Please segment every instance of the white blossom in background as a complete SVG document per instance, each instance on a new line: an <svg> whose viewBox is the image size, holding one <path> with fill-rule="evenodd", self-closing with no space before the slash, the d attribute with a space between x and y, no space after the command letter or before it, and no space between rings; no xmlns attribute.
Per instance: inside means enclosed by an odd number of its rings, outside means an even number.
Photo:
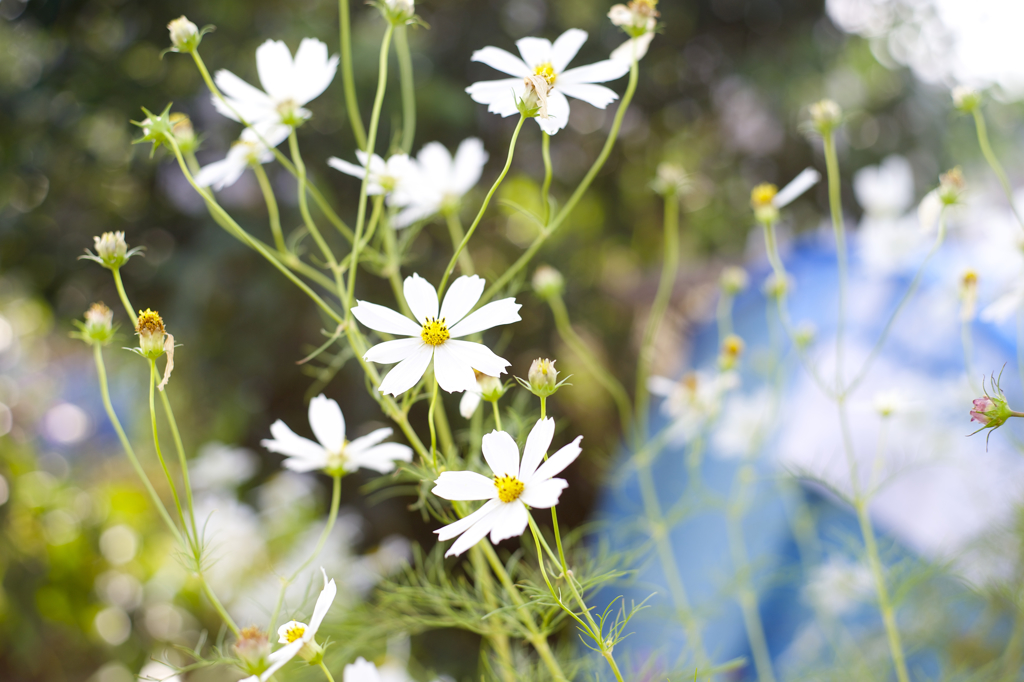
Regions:
<svg viewBox="0 0 1024 682"><path fill-rule="evenodd" d="M195 502L196 524L202 530L207 549L205 558L209 560L210 566L205 575L212 589L226 602L230 602L237 596L240 586L251 573L265 566L268 554L263 527L254 509L236 499L234 494L208 493L197 498Z"/></svg>
<svg viewBox="0 0 1024 682"><path fill-rule="evenodd" d="M912 204L914 197L914 177L910 162L904 157L897 155L889 155L877 166L868 166L860 169L853 175L853 187L856 198L866 214L876 218L893 218L903 216Z"/></svg>
<svg viewBox="0 0 1024 682"><path fill-rule="evenodd" d="M379 332L408 337L380 343L368 350L363 357L367 361L384 364L398 363L384 378L379 388L380 392L397 396L414 387L420 381L432 361L436 379L441 388L451 393L471 390L476 384L475 370L490 376L499 377L511 363L496 355L483 344L459 340L463 337L520 320L518 312L521 307L513 297L491 302L470 313L482 295L486 282L477 276L462 276L452 282L439 309L437 289L416 273L405 279L404 294L415 320L382 306L360 300L351 312L365 326Z"/></svg>
<svg viewBox="0 0 1024 682"><path fill-rule="evenodd" d="M772 391L766 387L762 387L752 393L732 393L726 400L712 438L714 456L724 459L739 459L751 457L757 454L758 439L763 439L771 426L772 408Z"/></svg>
<svg viewBox="0 0 1024 682"><path fill-rule="evenodd" d="M138 682L182 682L182 677L176 674L174 669L162 662L154 660L146 663L140 671L138 677Z"/></svg>
<svg viewBox="0 0 1024 682"><path fill-rule="evenodd" d="M831 558L826 562L813 568L804 591L806 599L816 608L832 616L840 616L851 611L859 605L872 599L874 592L874 582L869 568L861 562L853 563L843 559Z"/></svg>
<svg viewBox="0 0 1024 682"><path fill-rule="evenodd" d="M225 101L213 94L213 104L222 115L249 125L259 125L261 133L266 131L263 127L286 126L293 129L312 115L304 106L324 92L334 78L338 62L338 56L328 57L327 45L317 39L307 38L302 40L294 58L283 41L266 40L256 51L257 70L263 91L251 85L228 70L219 70L215 76L215 83L225 96Z"/></svg>
<svg viewBox="0 0 1024 682"><path fill-rule="evenodd" d="M311 400L309 408L309 422L318 442L296 435L282 420L275 421L271 427L272 439L261 440L261 444L269 450L287 457L283 464L285 468L298 472L322 470L332 474L349 473L361 468L386 473L394 470L396 461L410 462L412 458L412 450L407 446L397 443L382 443L394 433L390 427L381 428L352 441L346 440L346 424L338 403L322 394Z"/></svg>
<svg viewBox="0 0 1024 682"><path fill-rule="evenodd" d="M931 241L920 231L917 216L908 212L913 204L915 191L912 167L906 158L895 154L885 158L880 165L864 167L853 175L853 186L855 195L864 212L860 225L859 251L869 269L881 273L890 273L903 269L916 267L924 256L920 253Z"/></svg>
<svg viewBox="0 0 1024 682"><path fill-rule="evenodd" d="M1024 283L1018 283L993 301L982 310L979 317L982 321L1000 324L1007 322L1017 314L1024 309Z"/></svg>
<svg viewBox="0 0 1024 682"><path fill-rule="evenodd" d="M688 373L679 381L657 376L649 377L647 385L648 391L653 395L665 398L661 405L660 411L673 422L673 435L679 440L689 440L696 436L707 423L716 419L721 410L724 397L727 392L739 385L739 376L734 372L709 373L700 371Z"/></svg>
<svg viewBox="0 0 1024 682"><path fill-rule="evenodd" d="M258 460L255 453L245 448L231 446L218 442L208 442L200 448L197 457L189 464L191 484L195 490L228 490L236 488L254 475L258 468Z"/></svg>
<svg viewBox="0 0 1024 682"><path fill-rule="evenodd" d="M196 183L202 187L212 187L218 191L234 184L249 167L274 161L274 154L270 149L281 143L289 135L289 128L275 125L265 128L260 132L253 128L245 128L237 142L233 143L225 158L202 167L195 177Z"/></svg>
<svg viewBox="0 0 1024 682"><path fill-rule="evenodd" d="M454 156L439 142L430 142L421 149L411 167L411 172L403 194L396 197L393 204L404 207L392 220L393 227L402 228L441 212L457 210L460 200L479 181L489 156L479 138L468 138L460 144Z"/></svg>
<svg viewBox="0 0 1024 682"><path fill-rule="evenodd" d="M611 53L611 59L625 62L629 65L635 59L640 61L646 54L649 46L653 39L659 13L655 10L656 3L649 0L632 0L628 5L618 4L614 5L608 13L608 17L614 25L623 29L631 37Z"/></svg>
<svg viewBox="0 0 1024 682"><path fill-rule="evenodd" d="M772 200L772 204L775 208L780 209L790 204L805 193L820 181L821 177L820 173L816 170L812 168L805 168L785 186L775 194Z"/></svg>
<svg viewBox="0 0 1024 682"><path fill-rule="evenodd" d="M488 111L506 117L519 113L517 104L526 94L526 79L541 76L550 88L547 94L547 117L536 119L542 130L552 136L567 125L570 108L567 96L580 99L602 110L619 96L608 88L597 84L619 79L629 71L630 63L610 59L566 70L589 35L580 29L569 29L552 43L546 39L533 37L523 38L516 42L522 59L500 48L488 46L473 53L472 61L482 62L515 78L476 82L466 89L474 101L488 105Z"/></svg>
<svg viewBox="0 0 1024 682"><path fill-rule="evenodd" d="M444 556L461 555L489 534L493 545L509 538L522 535L528 523L527 505L534 508L550 508L556 505L562 491L569 485L564 479L554 478L579 456L581 435L543 462L554 434L554 419L548 418L538 421L527 437L521 461L518 446L509 434L502 431L493 431L482 438L482 453L493 474L492 478L470 471L448 471L441 473L432 492L443 499L458 501L488 500L485 504L471 514L436 531L441 542L458 537Z"/></svg>
<svg viewBox="0 0 1024 682"><path fill-rule="evenodd" d="M389 157L386 161L377 154L369 155L363 151L357 151L356 155L360 165L353 164L337 157L330 157L327 162L332 168L361 180L367 176L367 166L369 170L367 186L367 195L388 195L388 205L405 205L410 200L407 191L409 185L415 176L415 163L407 154L396 154Z"/></svg>

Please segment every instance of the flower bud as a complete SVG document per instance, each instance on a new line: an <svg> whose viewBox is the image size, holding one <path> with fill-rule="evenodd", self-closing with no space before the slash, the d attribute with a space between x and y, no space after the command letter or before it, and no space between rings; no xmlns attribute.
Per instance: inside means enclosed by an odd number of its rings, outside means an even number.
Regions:
<svg viewBox="0 0 1024 682"><path fill-rule="evenodd" d="M829 134L841 123L842 117L842 109L834 100L824 99L809 106L810 122L813 128L819 133L824 136Z"/></svg>
<svg viewBox="0 0 1024 682"><path fill-rule="evenodd" d="M966 185L962 172L959 165L940 175L940 182L938 190L938 195L944 205L952 205L957 203Z"/></svg>
<svg viewBox="0 0 1024 682"><path fill-rule="evenodd" d="M751 192L751 206L754 211L755 218L759 224L768 224L776 222L779 217L779 213L774 204L774 199L778 192L777 186L771 183L761 183L753 188Z"/></svg>
<svg viewBox="0 0 1024 682"><path fill-rule="evenodd" d="M974 399L972 408L970 412L971 420L979 423L984 428L999 428L1012 414L1003 395L991 396L986 395L980 398Z"/></svg>
<svg viewBox="0 0 1024 682"><path fill-rule="evenodd" d="M560 296L564 290L564 279L562 275L558 270L546 265L541 265L535 271L532 281L532 285L536 293L542 300L546 300L555 296Z"/></svg>
<svg viewBox="0 0 1024 682"><path fill-rule="evenodd" d="M974 319L976 312L978 276L975 271L969 269L962 275L959 288L959 294L961 302L960 319L963 322L969 322Z"/></svg>
<svg viewBox="0 0 1024 682"><path fill-rule="evenodd" d="M485 401L492 402L496 402L501 399L505 392L505 387L503 383L500 379L484 374L480 374L477 378L477 382L480 390L481 398Z"/></svg>
<svg viewBox="0 0 1024 682"><path fill-rule="evenodd" d="M745 344L740 336L733 334L729 334L722 341L719 358L719 366L724 372L735 368L744 350Z"/></svg>
<svg viewBox="0 0 1024 682"><path fill-rule="evenodd" d="M690 182L689 177L682 166L678 164L667 162L663 162L658 165L655 179L652 182L651 186L654 191L663 196L679 195L685 192L690 186Z"/></svg>
<svg viewBox="0 0 1024 682"><path fill-rule="evenodd" d="M535 393L549 395L557 390L557 378L558 372L554 366L556 361L547 359L537 358L532 363L528 374L528 378L530 385Z"/></svg>
<svg viewBox="0 0 1024 682"><path fill-rule="evenodd" d="M166 333L162 319L157 312L149 309L139 312L136 330L139 337L139 347L142 355L150 359L158 359L164 352Z"/></svg>
<svg viewBox="0 0 1024 682"><path fill-rule="evenodd" d="M109 269L115 269L121 266L125 262L128 248L123 231L103 233L100 237L94 237L94 245L97 255Z"/></svg>
<svg viewBox="0 0 1024 682"><path fill-rule="evenodd" d="M167 26L170 35L170 39L174 50L180 52L191 53L197 48L201 40L201 33L197 26L188 20L184 15L171 21Z"/></svg>
<svg viewBox="0 0 1024 682"><path fill-rule="evenodd" d="M115 330L112 323L113 315L112 310L102 303L94 303L85 314L85 322L75 321L74 324L80 329L80 333L76 333L71 335L88 343L97 343L104 346L112 339Z"/></svg>
<svg viewBox="0 0 1024 682"><path fill-rule="evenodd" d="M376 4L384 17L388 21L394 25L405 25L414 22L415 13L414 0L379 0Z"/></svg>
<svg viewBox="0 0 1024 682"><path fill-rule="evenodd" d="M517 102L517 108L524 117L533 118L548 119L548 95L551 89L554 78L553 69L550 74L542 73L529 75L524 78L525 91L522 99Z"/></svg>
<svg viewBox="0 0 1024 682"><path fill-rule="evenodd" d="M773 298L784 296L792 289L793 283L790 277L787 274L780 278L774 272L765 279L762 289L766 296Z"/></svg>
<svg viewBox="0 0 1024 682"><path fill-rule="evenodd" d="M628 5L616 4L610 9L607 16L613 24L620 27L631 37L636 38L655 29L657 24L656 18L660 16L656 9L657 0L632 0Z"/></svg>
<svg viewBox="0 0 1024 682"><path fill-rule="evenodd" d="M195 133L189 117L182 113L177 112L170 114L169 118L171 125L172 134L180 150L184 153L194 152L199 147L199 140Z"/></svg>
<svg viewBox="0 0 1024 682"><path fill-rule="evenodd" d="M815 341L817 334L817 329L811 322L803 322L795 329L793 339L794 344L799 348L804 349L810 347Z"/></svg>
<svg viewBox="0 0 1024 682"><path fill-rule="evenodd" d="M728 266L722 269L720 276L720 286L723 292L730 296L734 296L746 289L749 283L749 277L746 271L742 267L736 266Z"/></svg>
<svg viewBox="0 0 1024 682"><path fill-rule="evenodd" d="M271 649L268 637L261 629L255 626L251 626L241 630L238 640L234 644L233 648L239 662L238 666L245 673L258 676L266 670L269 664L268 659Z"/></svg>
<svg viewBox="0 0 1024 682"><path fill-rule="evenodd" d="M951 93L954 105L956 109L964 113L970 113L977 109L981 103L981 96L979 92L972 88L960 85L953 88Z"/></svg>

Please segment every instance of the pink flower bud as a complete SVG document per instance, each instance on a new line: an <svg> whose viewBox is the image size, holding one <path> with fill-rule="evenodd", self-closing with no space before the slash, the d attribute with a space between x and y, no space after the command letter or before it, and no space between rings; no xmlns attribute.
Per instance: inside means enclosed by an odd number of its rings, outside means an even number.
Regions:
<svg viewBox="0 0 1024 682"><path fill-rule="evenodd" d="M992 399L987 396L973 400L973 408L970 412L972 420L984 425L988 424L991 420L991 416L988 413L992 411L996 406Z"/></svg>

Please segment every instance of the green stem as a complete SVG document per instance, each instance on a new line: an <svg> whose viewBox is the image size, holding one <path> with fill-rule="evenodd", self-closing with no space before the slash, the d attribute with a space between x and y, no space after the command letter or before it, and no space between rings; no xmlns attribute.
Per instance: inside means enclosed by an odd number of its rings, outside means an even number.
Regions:
<svg viewBox="0 0 1024 682"><path fill-rule="evenodd" d="M335 278L339 299L345 301L345 292L342 277L338 263L331 249L322 236L309 211L307 195L307 170L299 149L296 132L292 129L289 139L290 152L298 173L298 199L301 216L308 231L315 241L328 264ZM353 251L358 243L358 235L353 245Z"/></svg>
<svg viewBox="0 0 1024 682"><path fill-rule="evenodd" d="M605 163L617 139L624 115L634 95L638 80L638 62L634 59L632 63L628 85L614 118L609 135L599 155L575 191L550 224L536 237L527 250L484 294L480 302L480 306L491 299L519 274L522 269L528 264L550 236L560 227L571 213Z"/></svg>
<svg viewBox="0 0 1024 682"><path fill-rule="evenodd" d="M496 430L502 431L502 425L499 406L497 401L491 401L493 409Z"/></svg>
<svg viewBox="0 0 1024 682"><path fill-rule="evenodd" d="M465 235L461 222L459 218L457 209L444 210L444 215L452 243L453 249L458 250L459 246L464 239ZM459 257L459 265L464 275L471 275L475 273L474 265L469 251L462 251Z"/></svg>
<svg viewBox="0 0 1024 682"><path fill-rule="evenodd" d="M506 176L512 162L514 151L519 134L526 117L521 115L510 141L506 162L501 172L489 190L475 218L466 234L457 247L446 269L438 290L439 296L443 295L448 280L460 255L472 237L483 216L493 195Z"/></svg>
<svg viewBox="0 0 1024 682"><path fill-rule="evenodd" d="M597 380L608 392L616 404L623 433L628 434L630 430L630 417L632 410L627 393L621 383L609 372L605 369L572 327L565 304L560 295L554 295L547 300L552 310L559 335L580 359Z"/></svg>
<svg viewBox="0 0 1024 682"><path fill-rule="evenodd" d="M494 587L492 575L485 562L486 561L479 547L472 547L470 551L470 557L476 583L480 586L486 606L493 611L499 609L499 603L494 594ZM501 630L500 623L492 629L489 638L501 665L501 674L504 682L514 682L516 678L510 643L508 635Z"/></svg>
<svg viewBox="0 0 1024 682"><path fill-rule="evenodd" d="M386 88L388 71L388 57L391 39L394 31L394 25L389 23L382 41L379 58L379 68L377 89L371 115L369 133L367 141L366 152L369 156L365 173L362 180L357 213L357 218L349 271L347 318L351 316L351 309L355 300L355 279L358 268L359 248L365 220L367 197L370 173L370 159L374 153L381 109Z"/></svg>
<svg viewBox="0 0 1024 682"><path fill-rule="evenodd" d="M434 417L438 394L438 383L435 376L432 383L433 383L432 395L428 415L428 420L431 437L431 444L430 451L433 468L436 472L438 470L437 451L437 437Z"/></svg>
<svg viewBox="0 0 1024 682"><path fill-rule="evenodd" d="M279 210L275 195L266 173L261 164L254 164L253 168L266 203L269 216L270 225L275 245L278 251L283 254L287 252L282 230L281 226Z"/></svg>
<svg viewBox="0 0 1024 682"><path fill-rule="evenodd" d="M165 523L179 543L184 544L182 536L141 465L112 405L105 365L102 355L102 347L94 342L93 347L94 355L103 403L109 419L115 430L122 446L136 473L142 481L155 506Z"/></svg>
<svg viewBox="0 0 1024 682"><path fill-rule="evenodd" d="M339 0L340 41L342 76L346 107L350 123L357 146L361 149L366 150L366 135L359 111L354 79L350 21L349 0Z"/></svg>
<svg viewBox="0 0 1024 682"><path fill-rule="evenodd" d="M187 460L183 443L165 387L164 389L159 391L166 418L170 426L181 468L187 508L191 519L193 537L196 539L196 545L201 546L199 533L197 528ZM158 382L159 378L155 371L155 360L151 364L151 377L152 381Z"/></svg>
<svg viewBox="0 0 1024 682"><path fill-rule="evenodd" d="M218 613L223 621L232 632L237 639L240 635L240 630L235 622L207 582L202 572L197 574L204 592L207 597Z"/></svg>
<svg viewBox="0 0 1024 682"><path fill-rule="evenodd" d="M406 24L396 28L395 37L395 46L399 69L401 89L402 113L402 135L400 147L403 152L407 154L411 153L415 135L416 123L416 105L414 75L408 40L408 33Z"/></svg>
<svg viewBox="0 0 1024 682"><path fill-rule="evenodd" d="M185 539L191 544L194 552L196 539L189 537L188 526L178 495L174 481L162 453L160 446L158 434L155 404L155 388L158 381L154 360L150 359L149 407L154 445L156 454L169 485L176 508L185 533Z"/></svg>
<svg viewBox="0 0 1024 682"><path fill-rule="evenodd" d="M397 250L395 232L390 226L384 229L383 239L386 261L386 273L394 295L403 313L407 316L412 318L416 317L412 313L405 298L401 276L401 257Z"/></svg>
<svg viewBox="0 0 1024 682"><path fill-rule="evenodd" d="M836 333L836 377L835 390L838 394L844 391L843 378L844 349L843 343L845 320L847 278L847 254L844 223L842 212L840 175L836 150L834 131L830 130L823 137L828 184L829 201L836 245L836 256L838 275L838 295Z"/></svg>
<svg viewBox="0 0 1024 682"><path fill-rule="evenodd" d="M541 190L541 196L543 207L543 220L545 227L550 222L550 189L552 181L552 165L550 153L550 135L542 130L542 155L545 171L544 179Z"/></svg>
<svg viewBox="0 0 1024 682"><path fill-rule="evenodd" d="M679 204L678 197L674 191L665 193L664 212L663 265L658 289L651 308L642 339L639 356L635 394L637 429L638 438L646 440L648 433L647 411L649 402L649 395L646 385L653 359L653 344L662 325L666 311L672 295L679 268Z"/></svg>
<svg viewBox="0 0 1024 682"><path fill-rule="evenodd" d="M119 297L132 323L133 331L137 325L137 317L131 305L127 295L118 268L111 269Z"/></svg>
<svg viewBox="0 0 1024 682"><path fill-rule="evenodd" d="M362 246L366 247L371 240L375 232L378 225L381 221L381 216L383 211L384 195L379 195L374 198L373 206L365 235L362 241Z"/></svg>
<svg viewBox="0 0 1024 682"><path fill-rule="evenodd" d="M546 396L543 395L539 397L540 401L540 419L546 419Z"/></svg>
<svg viewBox="0 0 1024 682"><path fill-rule="evenodd" d="M325 665L321 659L319 666L327 678L328 682L334 682L334 679L331 674L329 670Z"/></svg>
<svg viewBox="0 0 1024 682"><path fill-rule="evenodd" d="M989 165L998 178L1011 209L1019 224L1024 228L1024 221L1017 209L1013 197L1012 187L1004 170L994 153L989 142L986 123L979 107L975 107L972 112L976 127L979 145L984 156Z"/></svg>

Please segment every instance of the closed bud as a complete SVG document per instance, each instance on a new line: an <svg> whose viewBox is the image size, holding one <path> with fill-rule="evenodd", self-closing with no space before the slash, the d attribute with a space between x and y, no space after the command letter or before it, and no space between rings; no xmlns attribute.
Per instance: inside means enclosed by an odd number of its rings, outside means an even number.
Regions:
<svg viewBox="0 0 1024 682"><path fill-rule="evenodd" d="M497 402L505 394L505 387L502 381L498 378L483 374L481 374L477 377L477 381L482 399L489 402Z"/></svg>
<svg viewBox="0 0 1024 682"><path fill-rule="evenodd" d="M958 86L953 88L951 93L954 105L957 110L966 113L970 113L977 109L981 103L981 94L976 90L966 86Z"/></svg>
<svg viewBox="0 0 1024 682"><path fill-rule="evenodd" d="M112 310L102 303L95 303L85 312L84 322L77 321L73 322L81 332L72 334L73 337L79 338L88 343L97 343L101 345L107 344L114 336L113 317Z"/></svg>
<svg viewBox="0 0 1024 682"><path fill-rule="evenodd" d="M746 345L740 336L733 334L728 334L722 342L719 357L719 366L724 371L732 370L736 367Z"/></svg>
<svg viewBox="0 0 1024 682"><path fill-rule="evenodd" d="M180 150L184 153L194 152L198 147L198 139L195 133L189 117L182 113L177 112L170 114L169 118L171 125L172 134Z"/></svg>
<svg viewBox="0 0 1024 682"><path fill-rule="evenodd" d="M385 19L396 26L409 24L417 21L415 14L414 0L379 0L375 3Z"/></svg>
<svg viewBox="0 0 1024 682"><path fill-rule="evenodd" d="M197 48L201 40L201 33L198 27L184 16L182 16L169 22L168 27L173 50L178 52L191 53Z"/></svg>
<svg viewBox="0 0 1024 682"><path fill-rule="evenodd" d="M810 122L813 128L819 133L824 136L829 134L841 123L842 117L842 109L834 100L824 99L809 106Z"/></svg>
<svg viewBox="0 0 1024 682"><path fill-rule="evenodd" d="M555 368L555 360L537 358L532 363L529 371L528 378L530 384L536 394L544 393L548 395L556 390L558 372Z"/></svg>
<svg viewBox="0 0 1024 682"><path fill-rule="evenodd" d="M952 205L957 203L966 185L962 172L959 165L940 175L940 182L938 190L939 199L946 205Z"/></svg>
<svg viewBox="0 0 1024 682"><path fill-rule="evenodd" d="M255 625L241 630L233 648L239 662L239 666L243 672L257 676L264 672L269 666L268 658L271 651L268 635Z"/></svg>
<svg viewBox="0 0 1024 682"><path fill-rule="evenodd" d="M982 397L974 399L970 413L971 421L976 422L982 426L974 433L990 428L989 437L992 431L1000 427L1011 417L1024 417L1024 413L1016 412L1011 409L999 384L999 378L992 376L989 381L989 386Z"/></svg>
<svg viewBox="0 0 1024 682"><path fill-rule="evenodd" d="M166 333L161 316L155 311L148 309L144 311L139 310L136 332L139 337L139 348L142 355L150 359L158 359L164 352Z"/></svg>
<svg viewBox="0 0 1024 682"><path fill-rule="evenodd" d="M535 271L532 281L532 285L536 293L541 299L546 300L555 296L560 296L564 290L564 278L558 270L546 265L541 265Z"/></svg>
<svg viewBox="0 0 1024 682"><path fill-rule="evenodd" d="M751 192L751 206L754 211L755 217L758 223L763 224L768 224L775 223L779 217L779 212L774 203L774 200L778 192L777 186L771 183L761 183L753 188Z"/></svg>
<svg viewBox="0 0 1024 682"><path fill-rule="evenodd" d="M722 271L720 277L720 285L723 292L730 296L734 296L746 289L749 283L749 277L746 271L742 267L736 266L727 266Z"/></svg>
<svg viewBox="0 0 1024 682"><path fill-rule="evenodd" d="M652 189L659 194L663 196L678 195L683 193L690 187L690 182L689 177L682 166L678 164L667 162L663 162L658 165L657 169L656 176L651 185Z"/></svg>
<svg viewBox="0 0 1024 682"><path fill-rule="evenodd" d="M128 248L123 231L103 233L100 237L94 237L94 244L98 257L111 269L121 266L126 259Z"/></svg>

